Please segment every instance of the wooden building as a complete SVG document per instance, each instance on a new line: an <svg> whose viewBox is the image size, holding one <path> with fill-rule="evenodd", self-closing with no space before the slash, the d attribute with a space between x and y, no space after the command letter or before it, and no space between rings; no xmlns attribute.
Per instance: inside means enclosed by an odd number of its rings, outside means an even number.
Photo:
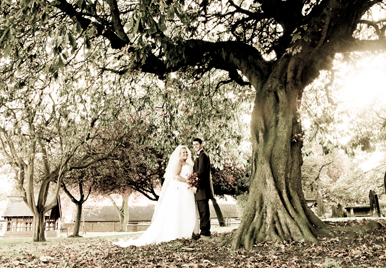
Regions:
<svg viewBox="0 0 386 268"><path fill-rule="evenodd" d="M116 232L120 230L120 223L118 214L113 206L107 206L89 207L85 206L83 209L83 215L80 230L81 235L83 231L88 232ZM129 207L129 222L127 227L129 232L144 231L149 227L154 211L156 205L149 205L145 206L133 206ZM227 224L238 219L236 204L220 204L223 215L227 222ZM73 211L71 222L64 223L63 228L67 229L69 234L73 233L75 219L76 215L76 211ZM210 206L211 220L217 221L217 217L211 202Z"/></svg>
<svg viewBox="0 0 386 268"><path fill-rule="evenodd" d="M8 196L5 210L3 213L3 217L5 220L4 238L13 237L33 237L33 215L27 204L23 201L22 197L15 195L11 195L13 196ZM60 200L58 197L58 205L45 214L45 225L46 237L55 237L60 236L59 229L60 229L59 222L61 215ZM49 198L48 200L53 200Z"/></svg>
<svg viewBox="0 0 386 268"><path fill-rule="evenodd" d="M84 206L83 211L82 220L80 228L82 233L83 231L88 232L116 232L120 230L120 223L118 214L113 206L106 206L90 207ZM147 206L141 206L129 207L129 220L128 231L142 231L146 230L150 223L154 210L154 205ZM75 219L76 215L76 211L73 211L71 222L63 224L63 228L67 228L70 235L73 232Z"/></svg>
<svg viewBox="0 0 386 268"><path fill-rule="evenodd" d="M5 232L6 226L6 222L1 216L0 219L0 237L3 237Z"/></svg>

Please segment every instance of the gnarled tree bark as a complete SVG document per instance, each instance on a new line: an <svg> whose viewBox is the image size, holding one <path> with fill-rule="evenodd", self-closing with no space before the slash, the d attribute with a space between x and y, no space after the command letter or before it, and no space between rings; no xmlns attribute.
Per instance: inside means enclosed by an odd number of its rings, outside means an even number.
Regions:
<svg viewBox="0 0 386 268"><path fill-rule="evenodd" d="M302 159L301 150L303 142L301 123L299 115L300 102L303 88L295 76L292 60L284 57L263 86L255 85L257 89L251 123L251 131L253 151L253 163L250 190L249 196L240 225L233 242L233 248L237 248L243 245L248 248L252 248L254 243L266 240L279 241L292 239L317 242L317 231L315 227L327 228L309 209L306 204L301 185L301 171Z"/></svg>

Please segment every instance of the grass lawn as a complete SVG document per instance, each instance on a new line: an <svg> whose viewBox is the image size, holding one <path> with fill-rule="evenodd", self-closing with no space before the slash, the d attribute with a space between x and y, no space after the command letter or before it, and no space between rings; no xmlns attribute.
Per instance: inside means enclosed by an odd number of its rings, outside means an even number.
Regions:
<svg viewBox="0 0 386 268"><path fill-rule="evenodd" d="M190 240L181 239L150 246L121 248L111 243L121 238L138 237L142 233L113 233L109 236L91 236L91 232L87 237L75 238L49 238L43 243L32 243L31 238L5 239L0 239L0 267L144 267L282 267L386 267L386 228L369 231L360 228L340 229L335 227L368 224L367 219L362 221L328 222L333 229L334 237L320 237L318 244L290 241L257 243L252 250L241 249L237 250L232 250L229 245L219 246L219 241L232 235L232 230L237 226L227 227L216 227L212 229L213 235L211 240ZM378 220L382 225L386 227L386 220Z"/></svg>

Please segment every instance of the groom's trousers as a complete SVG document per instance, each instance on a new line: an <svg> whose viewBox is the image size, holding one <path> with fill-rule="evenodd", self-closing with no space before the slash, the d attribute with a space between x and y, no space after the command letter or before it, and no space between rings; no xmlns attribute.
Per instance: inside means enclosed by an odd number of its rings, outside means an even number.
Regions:
<svg viewBox="0 0 386 268"><path fill-rule="evenodd" d="M200 225L201 235L205 236L209 236L211 235L210 230L210 219L209 200L207 199L203 200L198 200L196 201L197 203L200 219Z"/></svg>

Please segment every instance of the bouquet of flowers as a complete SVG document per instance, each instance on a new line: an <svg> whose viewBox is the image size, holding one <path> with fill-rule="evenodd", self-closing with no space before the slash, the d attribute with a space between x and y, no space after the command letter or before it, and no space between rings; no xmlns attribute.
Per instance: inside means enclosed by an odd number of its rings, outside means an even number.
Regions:
<svg viewBox="0 0 386 268"><path fill-rule="evenodd" d="M187 182L189 186L189 188L192 187L194 187L198 188L199 182L200 179L198 178L196 173L193 173L187 178Z"/></svg>

